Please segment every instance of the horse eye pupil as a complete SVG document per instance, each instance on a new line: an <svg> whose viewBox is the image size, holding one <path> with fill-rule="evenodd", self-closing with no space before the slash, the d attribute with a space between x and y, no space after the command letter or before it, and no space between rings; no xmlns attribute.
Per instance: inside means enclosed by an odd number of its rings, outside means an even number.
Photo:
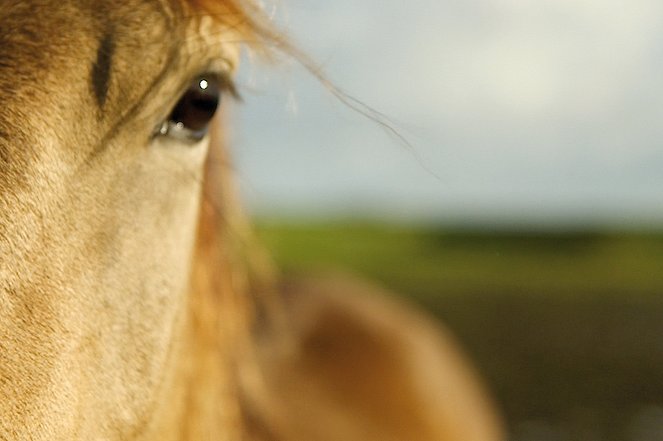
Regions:
<svg viewBox="0 0 663 441"><path fill-rule="evenodd" d="M202 138L206 132L210 122L217 110L220 100L220 88L215 80L203 78L199 78L193 82L189 88L180 99L170 115L168 120L192 132L197 137Z"/></svg>

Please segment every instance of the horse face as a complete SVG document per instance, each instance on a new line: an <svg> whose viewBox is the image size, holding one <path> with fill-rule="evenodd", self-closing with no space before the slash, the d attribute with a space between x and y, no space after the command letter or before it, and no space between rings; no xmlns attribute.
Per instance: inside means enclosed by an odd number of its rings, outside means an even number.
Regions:
<svg viewBox="0 0 663 441"><path fill-rule="evenodd" d="M201 191L202 172L208 141L203 132L213 110L215 90L231 72L238 56L232 33L198 17L187 20L185 6L164 0L0 0L0 398L0 439L126 439L144 429L157 401L167 399L179 326L185 301Z"/></svg>

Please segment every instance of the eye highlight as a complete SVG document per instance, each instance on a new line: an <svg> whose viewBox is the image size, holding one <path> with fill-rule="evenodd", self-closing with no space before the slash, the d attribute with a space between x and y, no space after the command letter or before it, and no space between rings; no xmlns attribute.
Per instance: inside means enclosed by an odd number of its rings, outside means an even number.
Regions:
<svg viewBox="0 0 663 441"><path fill-rule="evenodd" d="M193 143L198 142L206 136L211 121L220 103L222 90L218 80L211 74L198 77L192 81L188 88L180 98L168 118L159 126L156 135L167 136Z"/></svg>

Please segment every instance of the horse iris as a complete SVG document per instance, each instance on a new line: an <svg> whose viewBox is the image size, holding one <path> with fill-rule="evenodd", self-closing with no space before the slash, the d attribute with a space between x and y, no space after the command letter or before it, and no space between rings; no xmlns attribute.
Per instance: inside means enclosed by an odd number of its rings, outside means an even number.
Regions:
<svg viewBox="0 0 663 441"><path fill-rule="evenodd" d="M161 134L187 138L193 141L197 141L203 138L207 133L210 122L214 116L221 99L221 89L217 81L212 78L200 77L193 81L189 87L179 100L161 131Z"/></svg>

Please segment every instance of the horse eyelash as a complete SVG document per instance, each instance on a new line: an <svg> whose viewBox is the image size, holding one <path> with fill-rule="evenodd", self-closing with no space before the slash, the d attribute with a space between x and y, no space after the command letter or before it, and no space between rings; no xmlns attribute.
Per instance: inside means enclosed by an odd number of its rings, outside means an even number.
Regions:
<svg viewBox="0 0 663 441"><path fill-rule="evenodd" d="M236 82L232 75L226 72L224 72L219 74L218 73L214 74L220 82L221 86L221 91L227 93L236 101L242 103L243 99Z"/></svg>

